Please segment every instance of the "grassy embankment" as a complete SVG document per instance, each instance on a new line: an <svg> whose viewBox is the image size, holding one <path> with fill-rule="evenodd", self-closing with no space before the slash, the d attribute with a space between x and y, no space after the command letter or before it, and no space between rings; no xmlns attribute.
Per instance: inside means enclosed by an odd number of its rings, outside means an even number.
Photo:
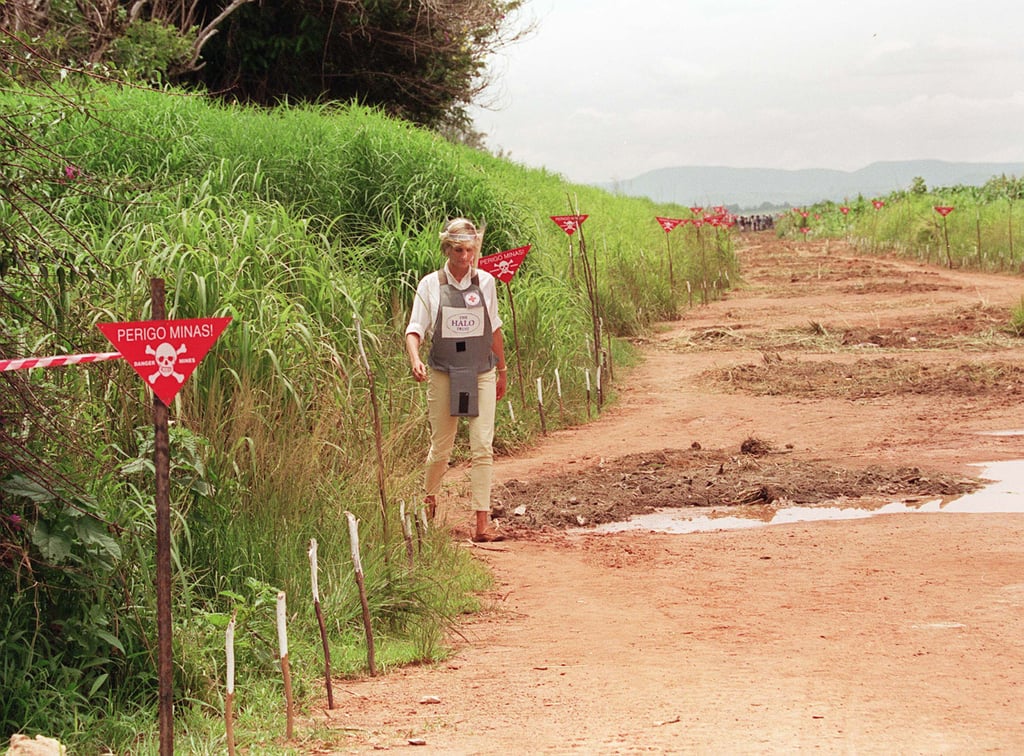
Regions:
<svg viewBox="0 0 1024 756"><path fill-rule="evenodd" d="M409 379L401 334L417 280L440 265L437 233L445 217L463 214L487 224L484 254L531 244L528 260L501 294L512 384L498 421L496 445L502 454L531 442L539 432L534 383L544 381L548 429L586 420L586 370L596 375L590 302L578 246L547 216L587 213L583 227L612 367L629 363L628 338L737 278L727 233L688 227L672 233L674 288L666 276L666 236L653 219L689 211L611 195L461 147L361 108L283 108L269 112L212 104L203 97L115 88L66 88L48 96L7 89L0 102L20 149L4 166L0 354L6 357L110 351L94 324L150 318L149 279L164 279L169 319L230 315L234 320L171 406L175 677L179 743L191 753L223 752L224 627L237 614L239 744L269 743L283 732L273 604L278 590L288 594L291 664L302 706L324 705L320 642L310 596L307 550L312 537L319 543L321 589L335 676L366 674L366 649L344 515L351 510L361 522L362 554L380 668L443 658L445 631L460 613L474 611L488 577L467 551L432 529L421 536L410 567L398 515L401 501L414 508L426 437L422 388ZM75 368L4 373L0 469L2 572L2 737L16 731L60 736L77 751L155 752L155 632L152 424L148 392L127 365L119 361ZM380 408L387 520L382 517L372 399ZM555 410L554 370L562 384L564 415ZM357 320L374 380L361 367ZM513 338L510 295L514 296L517 340Z"/></svg>

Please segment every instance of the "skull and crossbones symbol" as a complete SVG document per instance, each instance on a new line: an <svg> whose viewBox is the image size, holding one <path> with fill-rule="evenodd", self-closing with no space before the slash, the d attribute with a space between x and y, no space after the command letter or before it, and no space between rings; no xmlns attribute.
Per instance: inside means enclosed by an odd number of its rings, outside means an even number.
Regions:
<svg viewBox="0 0 1024 756"><path fill-rule="evenodd" d="M512 276L514 271L511 270L511 260L502 260L498 262L499 271L498 272L499 277Z"/></svg>
<svg viewBox="0 0 1024 756"><path fill-rule="evenodd" d="M173 376L179 383L183 383L185 375L176 371L175 366L179 355L184 353L188 350L184 344L176 349L169 343L163 342L154 349L150 346L146 346L146 353L154 357L157 365L157 370L148 379L149 383L154 383L159 376Z"/></svg>

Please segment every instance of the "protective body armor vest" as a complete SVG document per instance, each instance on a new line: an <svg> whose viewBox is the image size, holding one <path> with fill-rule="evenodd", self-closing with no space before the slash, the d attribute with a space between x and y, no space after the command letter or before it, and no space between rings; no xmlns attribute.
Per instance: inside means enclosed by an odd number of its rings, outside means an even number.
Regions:
<svg viewBox="0 0 1024 756"><path fill-rule="evenodd" d="M463 291L450 284L444 268L438 272L440 287L440 300L428 355L428 363L432 369L448 373L451 386L451 415L478 416L477 375L496 366L496 358L492 351L492 327L479 283L479 276L474 273L469 286Z"/></svg>

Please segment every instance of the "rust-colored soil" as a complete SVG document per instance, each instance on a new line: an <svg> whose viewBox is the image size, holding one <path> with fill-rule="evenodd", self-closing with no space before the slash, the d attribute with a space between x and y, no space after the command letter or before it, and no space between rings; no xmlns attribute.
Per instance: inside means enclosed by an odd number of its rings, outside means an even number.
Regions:
<svg viewBox="0 0 1024 756"><path fill-rule="evenodd" d="M1004 329L1024 290L1021 279L948 270L858 254L842 243L782 241L760 233L742 238L743 286L720 302L691 311L643 345L643 364L617 379L620 401L587 426L552 433L532 451L496 462L496 513L511 540L472 548L496 576L483 613L467 618L451 636L453 654L447 662L334 685L338 708L314 716L352 737L343 745L308 752L338 753L407 748L438 754L573 753L1024 753L1024 514L908 514L679 535L636 532L596 535L588 526L658 506L777 507L787 503L945 499L978 485L975 463L1024 458L1021 437L982 434L1023 428L1024 345ZM452 526L469 523L456 472L442 515Z"/></svg>

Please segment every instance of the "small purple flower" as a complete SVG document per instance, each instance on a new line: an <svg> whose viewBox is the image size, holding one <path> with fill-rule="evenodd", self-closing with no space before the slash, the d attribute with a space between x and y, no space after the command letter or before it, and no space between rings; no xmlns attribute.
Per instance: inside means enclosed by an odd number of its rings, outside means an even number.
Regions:
<svg viewBox="0 0 1024 756"><path fill-rule="evenodd" d="M71 180L76 179L80 177L82 173L81 169L74 165L70 164L64 167L64 172L66 179Z"/></svg>
<svg viewBox="0 0 1024 756"><path fill-rule="evenodd" d="M16 531L21 530L21 525L22 519L20 515L16 514L11 514L7 516L12 528Z"/></svg>

